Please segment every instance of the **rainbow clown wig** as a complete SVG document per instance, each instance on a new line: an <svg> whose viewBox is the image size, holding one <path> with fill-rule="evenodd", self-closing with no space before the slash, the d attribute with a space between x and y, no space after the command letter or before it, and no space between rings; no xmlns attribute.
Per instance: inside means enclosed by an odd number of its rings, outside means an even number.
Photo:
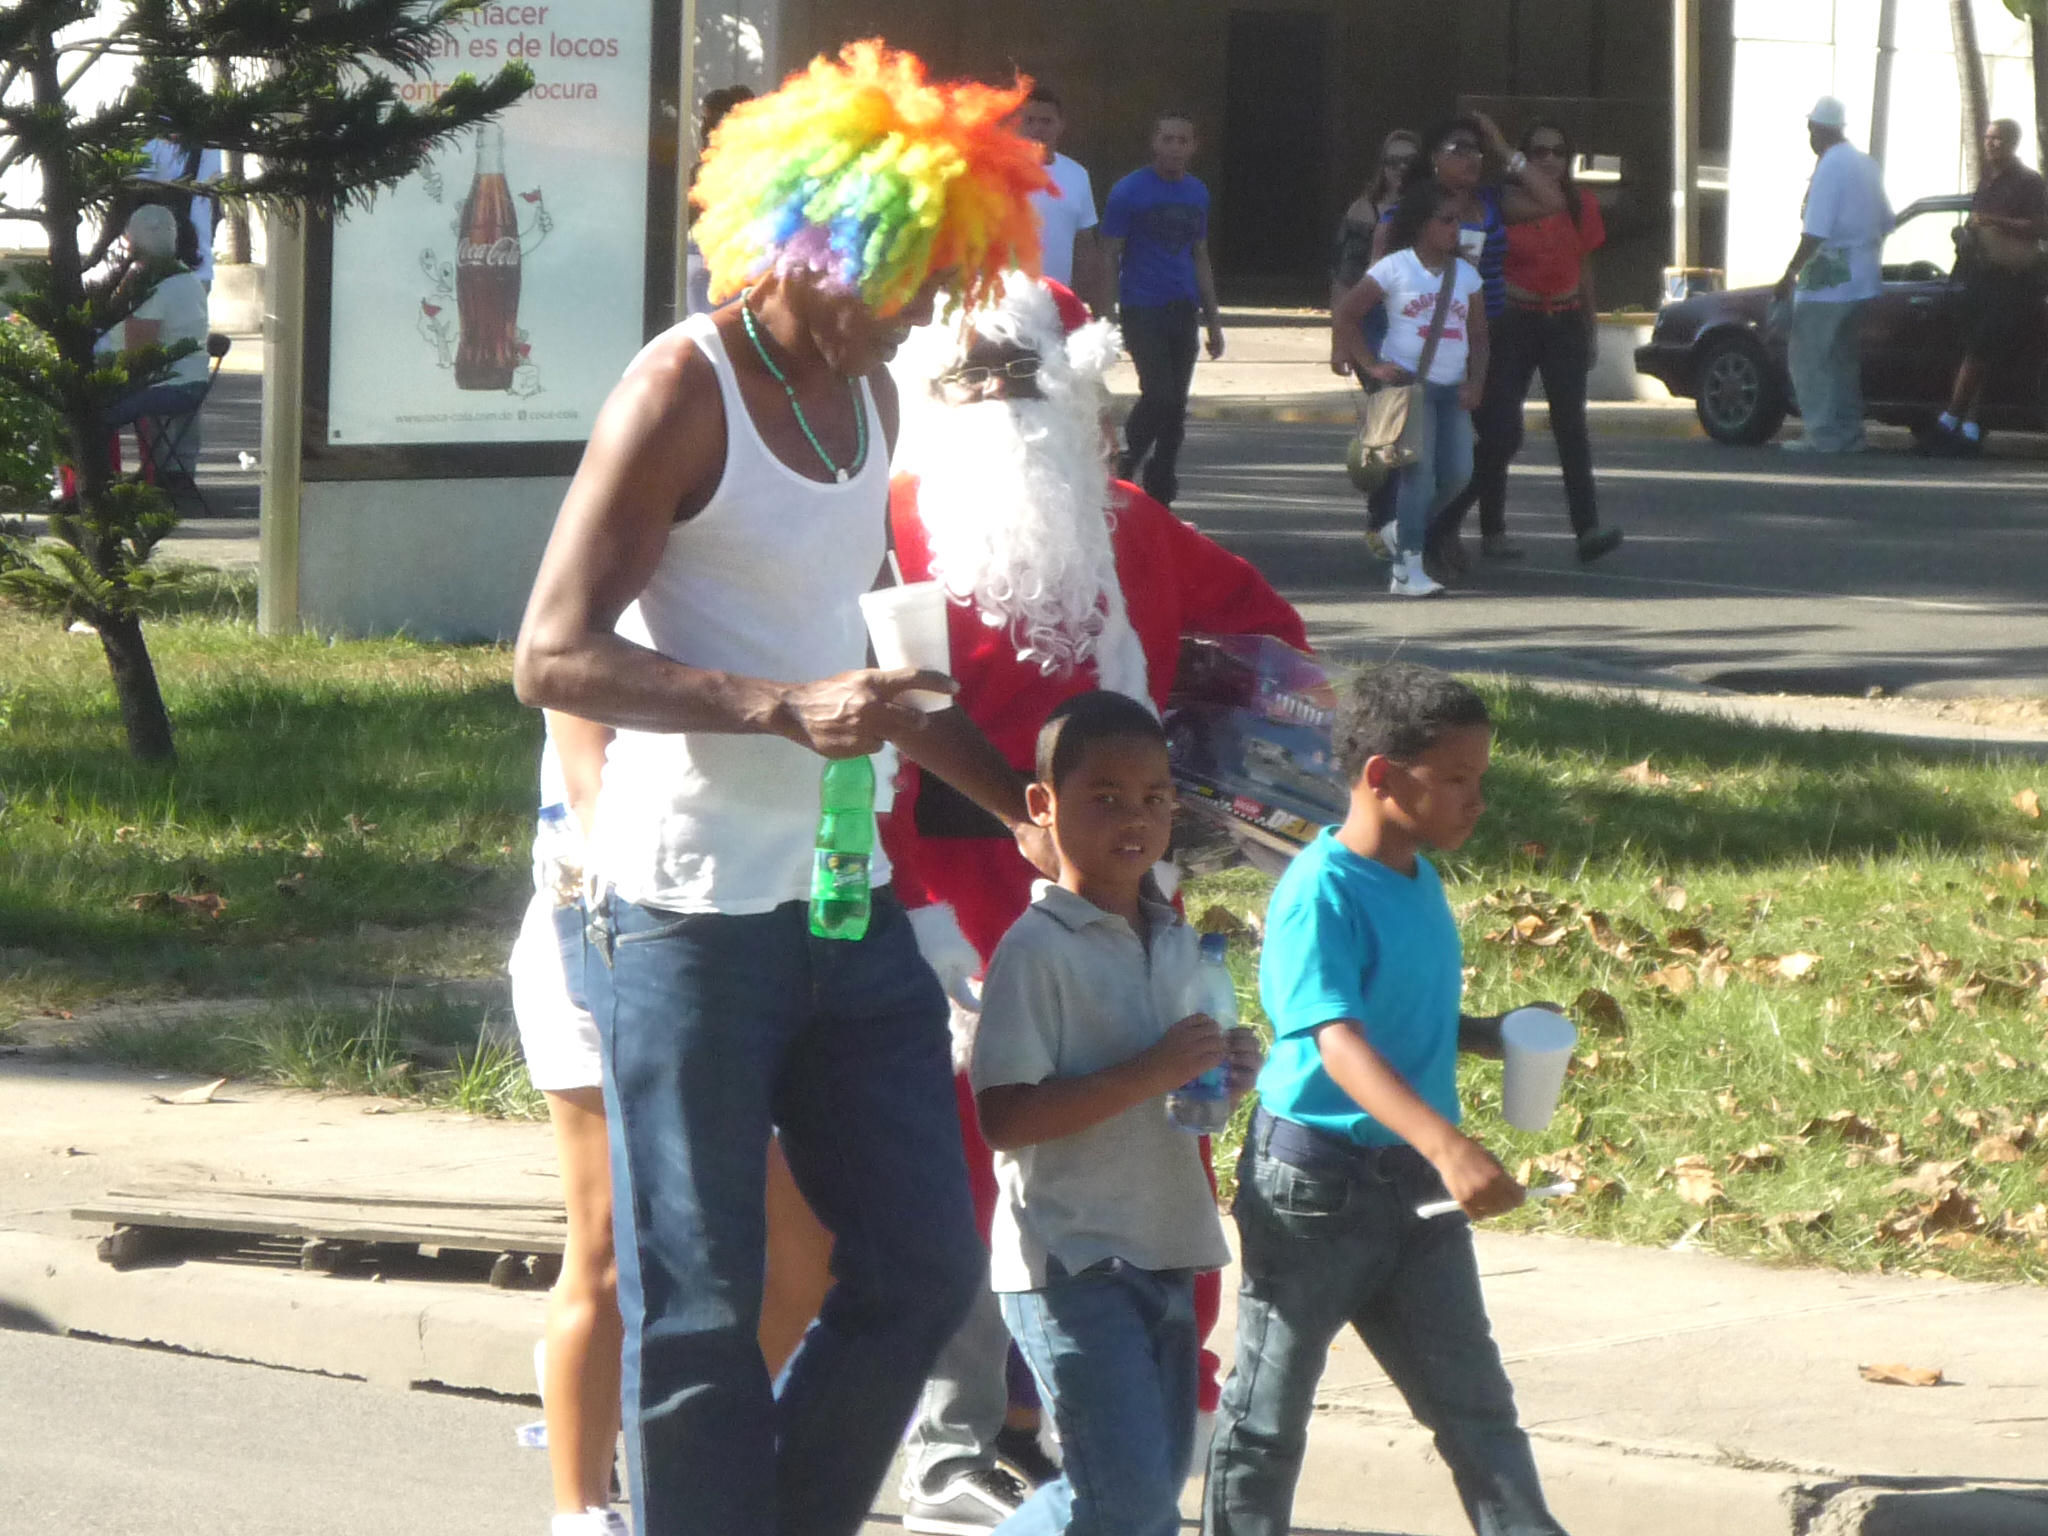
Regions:
<svg viewBox="0 0 2048 1536"><path fill-rule="evenodd" d="M932 84L918 57L869 40L848 46L836 61L820 57L772 94L732 109L710 137L693 195L698 214L693 233L710 273L712 299L720 303L765 274L807 271L886 317L904 308L933 272L947 273L947 294L971 307L993 291L1004 269L1039 270L1039 236L1029 194L1052 188L1039 147L1005 126L1030 89L1027 80L1002 89L968 82Z"/></svg>

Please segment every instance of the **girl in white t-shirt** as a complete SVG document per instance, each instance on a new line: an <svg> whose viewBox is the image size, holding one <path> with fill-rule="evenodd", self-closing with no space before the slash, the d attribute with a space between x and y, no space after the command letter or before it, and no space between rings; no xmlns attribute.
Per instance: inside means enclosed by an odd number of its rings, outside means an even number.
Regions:
<svg viewBox="0 0 2048 1536"><path fill-rule="evenodd" d="M1409 428L1421 455L1414 464L1397 472L1398 544L1389 591L1402 596L1433 596L1443 589L1423 571L1424 536L1433 516L1466 486L1472 472L1472 410L1478 403L1487 364L1488 335L1479 272L1457 255L1460 221L1456 194L1427 177L1405 189L1389 229L1388 253L1345 297L1332 321L1337 343L1356 372L1390 386L1413 382L1447 269L1454 273L1449 304L1441 335ZM1389 326L1376 356L1365 340L1360 321L1377 304L1384 304Z"/></svg>

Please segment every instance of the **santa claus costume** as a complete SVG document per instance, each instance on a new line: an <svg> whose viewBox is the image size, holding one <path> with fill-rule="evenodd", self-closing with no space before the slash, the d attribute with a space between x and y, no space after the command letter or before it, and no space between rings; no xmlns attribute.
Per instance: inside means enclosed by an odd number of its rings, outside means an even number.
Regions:
<svg viewBox="0 0 2048 1536"><path fill-rule="evenodd" d="M959 703L1022 776L1031 777L1036 734L1056 705L1098 686L1126 693L1159 712L1172 688L1184 634L1265 634L1306 649L1302 620L1250 564L1215 544L1132 484L1110 479L1101 424L1106 372L1116 355L1116 334L1060 286L1011 274L997 302L912 335L893 366L902 402L902 431L893 464L891 530L904 581L937 579L949 592L951 656ZM882 829L899 899L909 908L928 956L958 998L966 971L978 974L1009 927L1028 907L1036 874L1003 827L949 787L907 764ZM1036 354L1035 397L949 403L934 385L958 369L967 332ZM964 1074L958 1080L963 1130L984 1238L996 1198L992 1154L981 1140ZM1198 1319L1204 1338L1216 1321L1221 1283L1213 1272L1197 1288ZM1204 1350L1201 1405L1212 1412L1218 1392L1217 1357Z"/></svg>

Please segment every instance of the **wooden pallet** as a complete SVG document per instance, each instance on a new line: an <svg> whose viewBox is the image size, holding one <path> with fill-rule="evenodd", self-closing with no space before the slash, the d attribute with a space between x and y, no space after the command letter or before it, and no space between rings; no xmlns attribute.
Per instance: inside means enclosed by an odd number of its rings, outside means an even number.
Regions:
<svg viewBox="0 0 2048 1536"><path fill-rule="evenodd" d="M212 1183L200 1185L163 1183L112 1190L94 1204L73 1209L74 1220L113 1224L117 1230L100 1244L100 1258L120 1268L172 1253L196 1236L211 1234L299 1240L303 1268L331 1272L357 1255L379 1248L411 1248L432 1257L445 1252L493 1255L492 1283L508 1287L530 1282L550 1270L562 1252L567 1231L561 1207L512 1199L436 1199L412 1195L300 1190Z"/></svg>

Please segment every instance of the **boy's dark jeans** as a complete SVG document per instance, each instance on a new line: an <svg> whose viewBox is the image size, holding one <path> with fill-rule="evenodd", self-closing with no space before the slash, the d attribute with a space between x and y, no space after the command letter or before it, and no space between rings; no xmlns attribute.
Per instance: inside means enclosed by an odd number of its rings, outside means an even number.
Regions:
<svg viewBox="0 0 2048 1536"><path fill-rule="evenodd" d="M1127 418L1119 472L1125 479L1142 470L1141 487L1156 500L1170 506L1177 495L1177 458L1184 439L1188 397L1199 348L1196 304L1184 300L1161 306L1124 306L1120 312L1122 335L1139 378L1140 397Z"/></svg>
<svg viewBox="0 0 2048 1536"><path fill-rule="evenodd" d="M1443 512L1431 532L1433 540L1456 535L1469 508L1477 501L1482 535L1504 535L1509 466L1524 442L1524 408L1532 380L1540 374L1543 380L1574 533L1583 534L1598 525L1587 412L1590 337L1580 308L1546 313L1510 304L1492 323L1490 364L1481 405L1474 418L1476 436L1472 482Z"/></svg>
<svg viewBox="0 0 2048 1536"><path fill-rule="evenodd" d="M1333 1338L1347 1324L1353 1326L1436 1441L1473 1527L1482 1536L1563 1536L1545 1504L1527 1438L1517 1423L1513 1396L1486 1318L1469 1223L1459 1215L1420 1220L1415 1207L1446 1195L1440 1177L1411 1148L1368 1149L1258 1112L1241 1157L1235 1211L1241 1234L1243 1268L1235 1371L1224 1390L1209 1461L1203 1528L1205 1536L1286 1536L1315 1393Z"/></svg>

